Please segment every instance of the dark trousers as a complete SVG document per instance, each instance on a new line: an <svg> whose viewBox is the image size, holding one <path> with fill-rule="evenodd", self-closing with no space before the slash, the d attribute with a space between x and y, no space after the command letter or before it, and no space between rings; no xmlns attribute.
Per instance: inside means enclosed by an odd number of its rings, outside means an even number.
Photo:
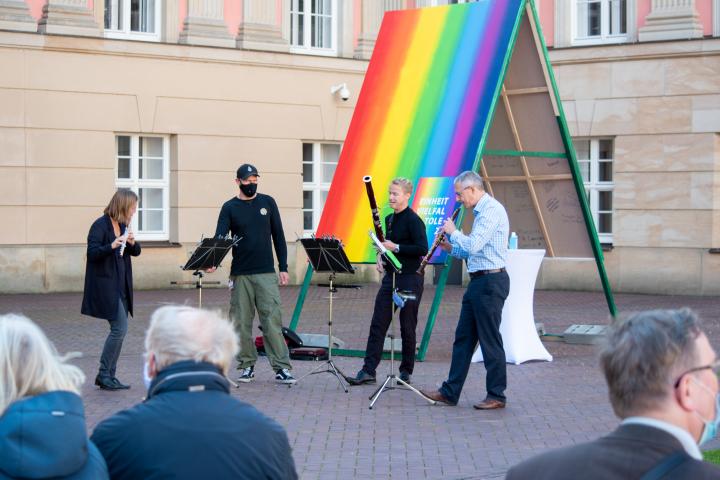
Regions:
<svg viewBox="0 0 720 480"><path fill-rule="evenodd" d="M100 360L100 366L98 375L102 378L114 378L116 373L116 367L120 354L124 338L126 334L128 326L128 313L126 305L122 298L118 302L118 312L116 320L109 321L110 327L110 331L106 339Z"/></svg>
<svg viewBox="0 0 720 480"><path fill-rule="evenodd" d="M393 311L393 278L392 274L385 274L375 300L375 305L366 348L363 370L374 376L382 355L384 339L390 324ZM412 375L415 359L417 315L424 287L423 281L425 277L412 273L395 275L395 287L399 290L406 290L414 292L417 297L416 301L408 301L399 313L402 344L402 360L400 366L400 370Z"/></svg>
<svg viewBox="0 0 720 480"><path fill-rule="evenodd" d="M501 335L499 330L504 303L509 293L509 275L504 272L472 278L463 297L460 316L456 329L449 375L439 391L452 403L457 403L469 370L472 356L479 341L487 373L486 378L487 398L506 401L504 393L507 384L506 371L506 359Z"/></svg>

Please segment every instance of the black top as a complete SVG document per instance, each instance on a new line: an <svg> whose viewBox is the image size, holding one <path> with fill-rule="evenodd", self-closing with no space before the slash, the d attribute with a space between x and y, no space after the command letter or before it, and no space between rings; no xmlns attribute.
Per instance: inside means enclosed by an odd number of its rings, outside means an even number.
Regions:
<svg viewBox="0 0 720 480"><path fill-rule="evenodd" d="M231 269L231 275L243 275L275 272L273 264L273 259L270 238L274 244L280 271L287 272L287 249L278 207L273 198L268 195L258 193L254 199L244 200L234 197L226 202L222 207L218 219L215 237L224 237L229 232L234 236L243 238L232 248L233 257Z"/></svg>
<svg viewBox="0 0 720 480"><path fill-rule="evenodd" d="M402 274L415 274L421 262L423 256L427 254L428 250L428 244L424 221L409 207L398 213L393 213L385 217L385 225L386 239L398 244L400 249L395 255L402 265Z"/></svg>
<svg viewBox="0 0 720 480"><path fill-rule="evenodd" d="M83 300L81 312L87 315L112 321L117 320L118 302L124 292L129 313L133 315L133 281L131 257L140 255L141 251L140 243L136 241L134 245L127 243L123 257L119 257L119 247L113 250L111 244L116 239L110 216L104 215L94 222L90 228L87 240L87 253ZM120 223L121 232L126 226Z"/></svg>

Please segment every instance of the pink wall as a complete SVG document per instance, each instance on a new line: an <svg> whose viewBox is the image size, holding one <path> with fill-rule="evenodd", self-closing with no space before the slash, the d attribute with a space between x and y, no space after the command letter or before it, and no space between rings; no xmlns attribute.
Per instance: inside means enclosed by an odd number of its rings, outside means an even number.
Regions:
<svg viewBox="0 0 720 480"><path fill-rule="evenodd" d="M645 25L645 19L651 9L651 0L637 0L637 25L638 29Z"/></svg>
<svg viewBox="0 0 720 480"><path fill-rule="evenodd" d="M701 24L703 25L703 35L712 35L713 31L713 25L712 16L713 12L712 5L712 0L696 0L696 9L699 15Z"/></svg>
<svg viewBox="0 0 720 480"><path fill-rule="evenodd" d="M542 0L539 7L538 12L539 15L541 28L545 39L546 46L550 47L554 45L555 13L554 5L556 0ZM562 2L566 0L558 0ZM537 9L537 2L536 7Z"/></svg>
<svg viewBox="0 0 720 480"><path fill-rule="evenodd" d="M43 6L47 3L47 0L25 0L30 10L30 14L37 20L41 19L42 14L42 10Z"/></svg>
<svg viewBox="0 0 720 480"><path fill-rule="evenodd" d="M237 35L239 26L242 20L242 5L240 1L236 0L224 0L224 17L229 33L234 36Z"/></svg>

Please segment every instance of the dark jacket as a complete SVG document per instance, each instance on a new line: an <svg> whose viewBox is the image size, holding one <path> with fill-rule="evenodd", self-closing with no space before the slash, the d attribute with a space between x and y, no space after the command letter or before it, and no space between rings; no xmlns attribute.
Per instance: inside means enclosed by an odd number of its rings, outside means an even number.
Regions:
<svg viewBox="0 0 720 480"><path fill-rule="evenodd" d="M281 426L251 406L232 397L229 393L229 383L214 365L183 360L162 370L152 382L145 402L118 413L100 423L95 429L91 438L106 460L112 479L158 479L162 478L185 479L274 479L291 480L297 478L287 434Z"/></svg>
<svg viewBox="0 0 720 480"><path fill-rule="evenodd" d="M0 479L20 478L45 479L108 479L108 472L104 460L97 449L87 438L83 405L79 395L66 391L55 391L19 400L11 404L0 418Z"/></svg>
<svg viewBox="0 0 720 480"><path fill-rule="evenodd" d="M675 437L663 430L649 426L636 424L620 425L615 431L594 441L548 452L532 458L510 469L506 478L510 480L522 480L526 479L539 480L572 480L639 479L668 456L678 451L684 452L682 445ZM720 479L720 469L713 465L694 459L688 455L685 461L664 478L701 480L706 479Z"/></svg>
<svg viewBox="0 0 720 480"><path fill-rule="evenodd" d="M108 215L103 215L94 222L90 228L87 240L87 253L84 292L81 313L87 315L112 321L116 320L120 290L117 269L117 251L110 246L116 237L113 230L111 220ZM133 304L132 271L131 256L138 256L141 252L141 245L136 241L134 245L127 244L123 257L119 260L124 262L128 312L132 315L133 311ZM125 231L125 224L120 224L121 233Z"/></svg>

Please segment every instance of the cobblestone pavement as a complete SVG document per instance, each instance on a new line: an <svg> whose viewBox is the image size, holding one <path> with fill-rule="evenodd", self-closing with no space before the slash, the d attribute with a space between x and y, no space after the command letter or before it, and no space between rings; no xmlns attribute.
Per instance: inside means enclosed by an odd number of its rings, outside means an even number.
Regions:
<svg viewBox="0 0 720 480"><path fill-rule="evenodd" d="M508 365L508 407L503 411L477 412L470 406L484 397L484 370L481 364L473 364L458 407L430 406L410 392L396 389L383 395L372 411L367 408L374 386L353 387L346 395L331 374L312 375L292 388L276 385L267 360L261 357L258 363L256 381L233 391L233 395L253 405L286 426L298 472L303 479L369 478L418 479L463 479L502 478L508 468L519 461L547 449L589 440L612 430L617 423L607 400L607 391L596 361L594 347L545 342L555 361ZM143 337L151 312L160 305L171 303L197 304L196 290L136 291L136 316L131 321L119 365L118 377L134 386L127 392L105 392L91 386L108 323L79 315L81 294L0 295L0 313L21 312L38 322L61 352L78 351L84 355L75 361L89 376L83 391L89 430L106 417L141 400L144 394L141 381ZM607 308L601 293L537 291L535 299L535 315L549 333L562 333L569 324L606 324ZM417 363L412 382L421 387L436 387L447 376L453 336L463 289L452 285L446 289L425 362ZM340 289L334 300L334 334L347 343L346 348L364 348L376 287L372 285L357 289ZM720 311L717 297L615 295L620 311L691 306L703 317L712 343L720 348ZM326 333L327 288L312 286L297 330L306 333ZM203 289L204 306L227 311L228 293L224 289ZM299 287L281 288L286 325L290 320ZM363 363L360 358L339 357L336 364L347 373L355 373ZM417 334L419 342L434 290L426 288ZM294 372L297 377L317 366L314 362L294 361ZM389 363L383 362L377 372L384 377ZM720 443L716 441L708 447L718 448Z"/></svg>

